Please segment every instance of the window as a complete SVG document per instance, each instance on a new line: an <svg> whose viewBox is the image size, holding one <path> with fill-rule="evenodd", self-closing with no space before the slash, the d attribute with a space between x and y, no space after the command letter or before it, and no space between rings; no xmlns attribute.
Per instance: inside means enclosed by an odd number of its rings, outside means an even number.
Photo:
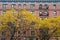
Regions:
<svg viewBox="0 0 60 40"><path fill-rule="evenodd" d="M33 38L30 38L30 40L33 40Z"/></svg>
<svg viewBox="0 0 60 40"><path fill-rule="evenodd" d="M3 4L3 10L6 10L7 8L7 4Z"/></svg>
<svg viewBox="0 0 60 40"><path fill-rule="evenodd" d="M20 31L18 31L18 35L20 35Z"/></svg>
<svg viewBox="0 0 60 40"><path fill-rule="evenodd" d="M12 4L12 8L15 8L16 6L16 4Z"/></svg>
<svg viewBox="0 0 60 40"><path fill-rule="evenodd" d="M32 11L30 12L34 14L35 12L36 11Z"/></svg>
<svg viewBox="0 0 60 40"><path fill-rule="evenodd" d="M3 10L2 14L3 16L6 12L6 10Z"/></svg>
<svg viewBox="0 0 60 40"><path fill-rule="evenodd" d="M54 17L56 17L57 16L57 12L55 10L54 12Z"/></svg>
<svg viewBox="0 0 60 40"><path fill-rule="evenodd" d="M22 5L24 6L24 9L26 9L26 4Z"/></svg>
<svg viewBox="0 0 60 40"><path fill-rule="evenodd" d="M5 38L5 34L6 33L2 32L2 39L0 40L7 40Z"/></svg>
<svg viewBox="0 0 60 40"><path fill-rule="evenodd" d="M39 14L39 16L42 16L42 11L40 11Z"/></svg>
<svg viewBox="0 0 60 40"><path fill-rule="evenodd" d="M56 4L52 5L54 6L54 10L56 10Z"/></svg>
<svg viewBox="0 0 60 40"><path fill-rule="evenodd" d="M44 16L49 16L49 14L46 10L44 13Z"/></svg>
<svg viewBox="0 0 60 40"><path fill-rule="evenodd" d="M42 4L40 4L39 7L40 10L42 10Z"/></svg>
<svg viewBox="0 0 60 40"><path fill-rule="evenodd" d="M26 31L23 31L23 35L25 36L26 35Z"/></svg>
<svg viewBox="0 0 60 40"><path fill-rule="evenodd" d="M53 5L56 6L56 4Z"/></svg>
<svg viewBox="0 0 60 40"><path fill-rule="evenodd" d="M20 40L22 39L18 37L18 39L16 40Z"/></svg>
<svg viewBox="0 0 60 40"><path fill-rule="evenodd" d="M30 7L31 14L32 13L34 13L34 10L35 4L31 4Z"/></svg>
<svg viewBox="0 0 60 40"><path fill-rule="evenodd" d="M35 5L36 4L30 4L30 8L34 9Z"/></svg>
<svg viewBox="0 0 60 40"><path fill-rule="evenodd" d="M46 11L47 9L48 11L48 5L46 4L44 6Z"/></svg>
<svg viewBox="0 0 60 40"><path fill-rule="evenodd" d="M47 15L47 12L44 12L44 15Z"/></svg>
<svg viewBox="0 0 60 40"><path fill-rule="evenodd" d="M38 40L38 38L35 39Z"/></svg>
<svg viewBox="0 0 60 40"><path fill-rule="evenodd" d="M5 40L7 39L2 37L1 40Z"/></svg>
<svg viewBox="0 0 60 40"><path fill-rule="evenodd" d="M30 10L31 13L35 13L35 10L33 9Z"/></svg>
<svg viewBox="0 0 60 40"><path fill-rule="evenodd" d="M19 3L18 8L21 8L21 4L20 5Z"/></svg>
<svg viewBox="0 0 60 40"><path fill-rule="evenodd" d="M26 40L26 37L22 38L25 40Z"/></svg>
<svg viewBox="0 0 60 40"><path fill-rule="evenodd" d="M31 31L31 35L35 35L35 31Z"/></svg>

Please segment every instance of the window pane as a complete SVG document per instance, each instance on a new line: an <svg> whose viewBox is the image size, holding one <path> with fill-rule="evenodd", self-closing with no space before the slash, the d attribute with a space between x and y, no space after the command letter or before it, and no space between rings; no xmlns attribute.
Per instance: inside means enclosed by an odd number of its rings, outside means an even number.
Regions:
<svg viewBox="0 0 60 40"><path fill-rule="evenodd" d="M31 31L31 35L35 35L35 31Z"/></svg>
<svg viewBox="0 0 60 40"><path fill-rule="evenodd" d="M34 8L35 6L35 4L30 4L30 8Z"/></svg>
<svg viewBox="0 0 60 40"><path fill-rule="evenodd" d="M20 31L17 32L20 34Z"/></svg>
<svg viewBox="0 0 60 40"><path fill-rule="evenodd" d="M31 14L32 13L34 13L34 10L35 4L31 4L30 7Z"/></svg>
<svg viewBox="0 0 60 40"><path fill-rule="evenodd" d="M47 9L48 11L48 7L49 8L47 4L44 5L46 11Z"/></svg>
<svg viewBox="0 0 60 40"><path fill-rule="evenodd" d="M12 4L12 8L15 8L16 6L16 4Z"/></svg>
<svg viewBox="0 0 60 40"><path fill-rule="evenodd" d="M40 10L42 10L42 4L40 4L39 7Z"/></svg>
<svg viewBox="0 0 60 40"><path fill-rule="evenodd" d="M54 16L57 16L57 14L55 10L54 12Z"/></svg>
<svg viewBox="0 0 60 40"><path fill-rule="evenodd" d="M7 40L4 38L0 39L3 40Z"/></svg>
<svg viewBox="0 0 60 40"><path fill-rule="evenodd" d="M38 38L35 39L38 40Z"/></svg>
<svg viewBox="0 0 60 40"><path fill-rule="evenodd" d="M18 38L18 40L21 40L21 38Z"/></svg>
<svg viewBox="0 0 60 40"><path fill-rule="evenodd" d="M3 16L6 12L6 10L3 10L2 13Z"/></svg>
<svg viewBox="0 0 60 40"><path fill-rule="evenodd" d="M25 36L23 39L26 40Z"/></svg>
<svg viewBox="0 0 60 40"><path fill-rule="evenodd" d="M23 35L26 35L26 31L23 31Z"/></svg>
<svg viewBox="0 0 60 40"><path fill-rule="evenodd" d="M33 40L33 38L30 38L30 40Z"/></svg>
<svg viewBox="0 0 60 40"><path fill-rule="evenodd" d="M42 16L42 11L40 11L39 14L39 16Z"/></svg>
<svg viewBox="0 0 60 40"><path fill-rule="evenodd" d="M52 5L54 6L54 10L56 10L56 4Z"/></svg>
<svg viewBox="0 0 60 40"><path fill-rule="evenodd" d="M49 16L49 14L46 10L44 13L44 16Z"/></svg>
<svg viewBox="0 0 60 40"><path fill-rule="evenodd" d="M26 4L23 5L26 10Z"/></svg>
<svg viewBox="0 0 60 40"><path fill-rule="evenodd" d="M18 8L21 8L21 4L20 5L19 3Z"/></svg>
<svg viewBox="0 0 60 40"><path fill-rule="evenodd" d="M3 10L6 10L7 8L7 4L3 4Z"/></svg>

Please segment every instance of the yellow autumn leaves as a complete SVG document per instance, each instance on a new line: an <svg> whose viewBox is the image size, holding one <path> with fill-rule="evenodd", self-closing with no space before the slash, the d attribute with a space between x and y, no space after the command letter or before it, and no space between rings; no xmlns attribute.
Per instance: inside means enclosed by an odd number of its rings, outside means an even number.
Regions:
<svg viewBox="0 0 60 40"><path fill-rule="evenodd" d="M32 14L29 12L25 10L20 12L22 13L20 14L24 20L25 20L30 23L33 21L35 22L36 21L36 17Z"/></svg>
<svg viewBox="0 0 60 40"><path fill-rule="evenodd" d="M4 15L0 15L0 27L1 25L0 30L4 25L6 27L7 26L7 22L9 22L13 23L16 27L20 27L21 25L21 24L26 26L24 27L28 27L28 25L32 25L30 24L34 22L35 24L33 25L36 25L32 27L40 29L38 28L45 28L43 27L47 28L52 29L56 27L60 27L60 17L48 19L40 20L40 17L36 17L38 16L32 14L29 12L25 10L23 10L19 11L19 14L17 10L13 9L9 10L8 9ZM22 22L21 23L21 21L22 21ZM25 23L25 24L24 25L24 23Z"/></svg>

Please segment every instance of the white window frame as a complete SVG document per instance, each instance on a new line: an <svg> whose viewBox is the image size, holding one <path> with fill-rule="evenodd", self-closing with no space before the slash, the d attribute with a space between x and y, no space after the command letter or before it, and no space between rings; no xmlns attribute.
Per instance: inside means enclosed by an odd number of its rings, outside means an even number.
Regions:
<svg viewBox="0 0 60 40"><path fill-rule="evenodd" d="M18 4L18 8L21 8L21 4Z"/></svg>
<svg viewBox="0 0 60 40"><path fill-rule="evenodd" d="M7 9L7 4L3 4L4 11L5 10Z"/></svg>
<svg viewBox="0 0 60 40"><path fill-rule="evenodd" d="M26 9L27 5L25 4L23 4L24 9Z"/></svg>
<svg viewBox="0 0 60 40"><path fill-rule="evenodd" d="M53 15L54 15L55 18L57 16L57 12L55 10Z"/></svg>

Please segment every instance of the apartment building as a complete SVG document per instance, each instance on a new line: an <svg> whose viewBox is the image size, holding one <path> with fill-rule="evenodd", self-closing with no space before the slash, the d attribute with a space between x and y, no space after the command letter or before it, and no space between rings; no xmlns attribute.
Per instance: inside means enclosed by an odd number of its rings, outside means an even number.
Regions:
<svg viewBox="0 0 60 40"><path fill-rule="evenodd" d="M6 12L6 10L10 10L13 8L16 10L19 11L20 9L25 9L33 14L40 17L40 18L46 18L47 19L47 18L57 17L60 16L60 0L0 0L0 15L3 15ZM30 27L29 29L26 29L27 30L23 29L22 33L23 32L22 34L23 34L23 36L19 36L20 38L18 38L18 40L41 40L39 39L39 32L40 32L39 29L31 29ZM19 34L19 35L22 35L20 34L20 31L15 33L18 35ZM10 38L9 36L8 37L6 37L6 40L11 40L9 39ZM0 40L1 40L1 36L0 36ZM2 39L2 40L5 40L5 39ZM36 32L35 31L36 31ZM37 34L36 33L37 33ZM35 35L36 34L36 35Z"/></svg>
<svg viewBox="0 0 60 40"><path fill-rule="evenodd" d="M55 1L49 0L42 0L44 1L40 0L10 0L12 1L8 0L0 0L0 14L4 14L6 10L8 10L12 9L12 7L16 9L18 11L20 9L27 9L25 10L29 11L34 14L41 17L42 18L50 18L60 16L60 7L59 0L53 0Z"/></svg>

